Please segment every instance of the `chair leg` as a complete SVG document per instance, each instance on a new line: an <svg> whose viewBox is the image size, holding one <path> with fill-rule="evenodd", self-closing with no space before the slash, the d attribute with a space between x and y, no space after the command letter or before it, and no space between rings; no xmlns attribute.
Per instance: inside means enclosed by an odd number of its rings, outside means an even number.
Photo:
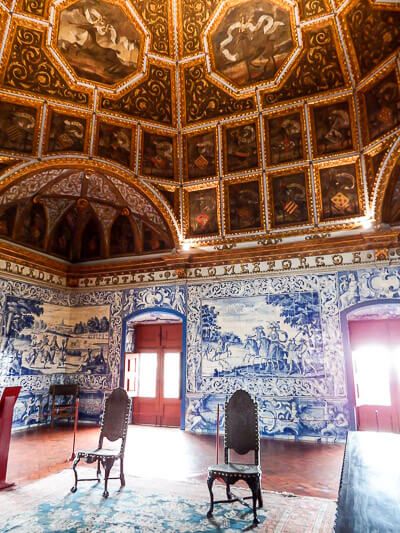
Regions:
<svg viewBox="0 0 400 533"><path fill-rule="evenodd" d="M262 495L261 482L260 483L260 487L258 493L258 498L259 508L263 508L263 499Z"/></svg>
<svg viewBox="0 0 400 533"><path fill-rule="evenodd" d="M122 488L124 486L125 486L124 466L124 461L123 457L120 457L120 479Z"/></svg>
<svg viewBox="0 0 400 533"><path fill-rule="evenodd" d="M114 463L114 458L109 458L107 459L106 459L104 464L103 464L105 472L105 483L103 495L104 498L108 498L109 494L108 489L107 491L108 484L108 480L110 472Z"/></svg>
<svg viewBox="0 0 400 533"><path fill-rule="evenodd" d="M75 493L77 490L78 478L78 474L76 468L80 460L80 457L76 457L73 463L73 468L75 480L75 482L74 486L70 489L72 493Z"/></svg>
<svg viewBox="0 0 400 533"><path fill-rule="evenodd" d="M259 479L253 479L255 480L248 481L249 488L250 488L252 493L253 511L253 525L255 526L260 523L259 522L257 515L257 501L259 497L260 487L260 483Z"/></svg>
<svg viewBox="0 0 400 533"><path fill-rule="evenodd" d="M96 476L99 483L101 480L101 470L100 466L101 462L99 458L97 461L97 469Z"/></svg>
<svg viewBox="0 0 400 533"><path fill-rule="evenodd" d="M211 476L209 476L207 480L208 489L210 494L210 507L208 512L207 515L208 518L212 517L214 505L214 497L212 489L214 481L214 478Z"/></svg>

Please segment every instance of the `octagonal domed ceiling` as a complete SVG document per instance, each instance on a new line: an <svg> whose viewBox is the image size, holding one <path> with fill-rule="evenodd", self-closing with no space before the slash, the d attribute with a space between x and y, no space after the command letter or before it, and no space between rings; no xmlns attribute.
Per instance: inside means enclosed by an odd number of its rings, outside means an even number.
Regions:
<svg viewBox="0 0 400 533"><path fill-rule="evenodd" d="M381 218L383 192L399 154L400 112L400 2L381 3L375 0L193 0L53 0L0 1L0 27L5 34L0 52L0 197L9 187L24 188L24 178L56 168L79 168L122 177L145 196L164 221L165 250L187 239L194 246L262 246L287 240L334 236L336 231L359 232L363 222ZM4 237L20 241L20 233L15 229ZM136 236L138 254L146 251ZM49 238L43 250L53 254ZM106 243L102 257L111 256ZM77 250L70 257L77 261Z"/></svg>

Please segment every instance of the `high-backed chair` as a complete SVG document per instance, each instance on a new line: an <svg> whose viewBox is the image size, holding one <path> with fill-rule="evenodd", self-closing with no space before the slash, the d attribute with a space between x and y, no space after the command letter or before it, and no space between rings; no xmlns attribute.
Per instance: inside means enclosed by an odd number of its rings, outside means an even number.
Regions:
<svg viewBox="0 0 400 533"><path fill-rule="evenodd" d="M125 390L121 388L116 388L106 400L102 417L101 428L98 446L94 451L78 451L73 464L73 469L75 477L75 483L70 492L76 492L78 482L83 481L100 481L101 465L104 469L104 480L105 482L103 495L106 499L109 495L108 488L108 479L120 479L121 486L125 486L125 479L123 465L128 424L130 416L131 401ZM78 474L76 468L79 462L83 458L89 464L97 461L97 469L96 478L90 478L78 479ZM117 477L108 477L116 459L120 461L120 475ZM104 446L104 439L113 442L122 439L119 448L108 447Z"/></svg>
<svg viewBox="0 0 400 533"><path fill-rule="evenodd" d="M253 525L258 524L257 511L257 500L260 508L263 506L261 487L260 448L258 421L258 405L245 390L237 390L225 405L224 463L210 466L208 470L208 478L207 482L210 495L210 507L206 517L212 517L215 504L241 502L247 499L252 499ZM231 491L231 486L240 480L244 480L250 488L252 495L242 498L234 496ZM226 485L227 500L214 501L213 488L214 479L221 479ZM254 464L234 463L230 461L231 450L241 455L254 451Z"/></svg>
<svg viewBox="0 0 400 533"><path fill-rule="evenodd" d="M74 420L75 418L75 410L76 400L79 396L79 385L75 384L54 384L50 386L49 392L51 405L50 404L51 427L54 427L54 422L61 419Z"/></svg>

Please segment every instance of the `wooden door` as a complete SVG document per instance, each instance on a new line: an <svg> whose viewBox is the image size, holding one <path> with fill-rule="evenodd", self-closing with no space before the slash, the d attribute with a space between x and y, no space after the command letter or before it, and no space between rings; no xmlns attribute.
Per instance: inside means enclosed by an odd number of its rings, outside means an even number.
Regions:
<svg viewBox="0 0 400 533"><path fill-rule="evenodd" d="M133 421L137 424L144 424L175 427L180 427L181 397L181 367L182 345L182 324L166 324L164 325L142 325L137 327L135 331L135 347L138 357L137 395L134 402L134 410Z"/></svg>
<svg viewBox="0 0 400 533"><path fill-rule="evenodd" d="M363 320L351 321L349 324L356 403L357 427L360 430L400 432L400 319L388 319L386 320Z"/></svg>

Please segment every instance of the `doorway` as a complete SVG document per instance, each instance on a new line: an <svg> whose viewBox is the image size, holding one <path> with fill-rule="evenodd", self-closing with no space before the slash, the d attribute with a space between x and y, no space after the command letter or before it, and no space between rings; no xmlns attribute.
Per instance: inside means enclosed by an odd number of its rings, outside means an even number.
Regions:
<svg viewBox="0 0 400 533"><path fill-rule="evenodd" d="M357 430L400 432L400 318L389 318L385 319L367 318L359 319L349 319L349 335L351 350L356 410Z"/></svg>
<svg viewBox="0 0 400 533"><path fill-rule="evenodd" d="M142 324L135 326L134 337L134 352L125 353L125 387L134 396L133 407L133 423L148 425L174 427L180 427L182 392L182 323L166 324Z"/></svg>

